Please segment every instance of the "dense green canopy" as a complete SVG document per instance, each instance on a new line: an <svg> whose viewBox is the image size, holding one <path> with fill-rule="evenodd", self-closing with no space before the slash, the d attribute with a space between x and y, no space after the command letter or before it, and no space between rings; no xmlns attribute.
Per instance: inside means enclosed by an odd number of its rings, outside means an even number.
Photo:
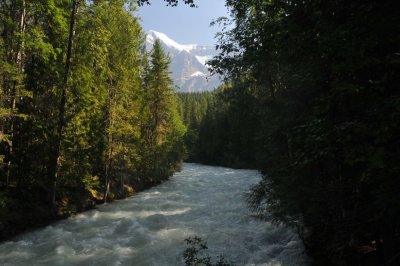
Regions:
<svg viewBox="0 0 400 266"><path fill-rule="evenodd" d="M218 35L220 54L211 61L211 70L225 75L227 83L217 94L216 103L209 109L198 130L198 159L203 162L241 167L254 167L264 172L264 178L253 190L249 198L250 205L264 217L272 215L277 222L283 222L297 226L308 250L320 265L382 265L399 265L400 248L400 164L400 99L399 80L400 14L394 1L304 1L256 0L244 1L226 0L231 12L231 20L222 18L216 21L228 25L227 30Z"/></svg>
<svg viewBox="0 0 400 266"><path fill-rule="evenodd" d="M149 56L144 49L144 36L138 18L126 8L131 1L124 0L108 1L104 0L92 1L67 0L59 1L1 1L0 6L0 157L2 163L0 170L0 238L31 226L90 207L97 201L104 201L129 195L135 191L163 181L178 169L184 155L183 136L185 129L178 114L177 104L167 71L169 62L159 44ZM154 136L157 141L146 141ZM156 111L151 109L157 101ZM157 116L158 120L154 122L153 116Z"/></svg>

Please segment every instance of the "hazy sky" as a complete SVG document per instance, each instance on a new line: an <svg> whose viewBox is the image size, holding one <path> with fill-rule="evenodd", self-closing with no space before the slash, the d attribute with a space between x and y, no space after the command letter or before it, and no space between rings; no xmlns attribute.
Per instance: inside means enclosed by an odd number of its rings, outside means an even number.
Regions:
<svg viewBox="0 0 400 266"><path fill-rule="evenodd" d="M142 19L142 24L144 31L153 30L164 33L177 42L181 44L191 44L214 45L216 42L214 38L215 33L219 31L218 26L209 27L209 25L212 20L222 16L228 16L224 0L195 0L195 2L198 6L198 8L192 8L180 2L177 7L167 7L165 2L161 0L151 0L151 5L140 6L138 14Z"/></svg>

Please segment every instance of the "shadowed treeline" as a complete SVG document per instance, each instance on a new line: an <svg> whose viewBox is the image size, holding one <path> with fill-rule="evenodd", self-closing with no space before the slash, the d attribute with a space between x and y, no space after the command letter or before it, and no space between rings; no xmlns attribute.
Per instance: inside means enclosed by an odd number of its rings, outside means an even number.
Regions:
<svg viewBox="0 0 400 266"><path fill-rule="evenodd" d="M400 133L399 54L400 39L399 35L400 15L394 1L242 1L226 0L231 13L231 19L220 18L217 22L232 25L218 35L220 54L209 62L213 71L225 75L226 84L220 88L197 129L195 156L200 162L238 167L255 167L264 173L264 179L254 188L248 202L262 216L273 215L274 220L297 226L309 253L314 257L316 265L398 265L400 261L400 188L399 169Z"/></svg>

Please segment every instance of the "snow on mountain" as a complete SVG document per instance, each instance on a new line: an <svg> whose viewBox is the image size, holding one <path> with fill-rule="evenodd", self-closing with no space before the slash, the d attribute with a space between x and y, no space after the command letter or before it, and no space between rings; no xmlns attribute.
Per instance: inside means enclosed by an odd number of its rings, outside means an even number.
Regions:
<svg viewBox="0 0 400 266"><path fill-rule="evenodd" d="M208 75L199 71L197 71L191 75L191 77L200 76L206 76Z"/></svg>
<svg viewBox="0 0 400 266"><path fill-rule="evenodd" d="M220 78L217 76L211 76L205 64L207 60L209 60L218 53L212 46L206 46L194 44L180 44L173 40L163 33L151 30L147 33L146 40L146 49L150 51L156 39L159 39L166 53L168 53L171 58L171 63L170 67L171 75L178 90L184 92L207 91L213 90L221 84Z"/></svg>
<svg viewBox="0 0 400 266"><path fill-rule="evenodd" d="M190 52L195 51L195 53L197 53L202 50L208 52L208 51L210 48L210 46L206 46L195 44L182 44L181 46L185 49Z"/></svg>
<svg viewBox="0 0 400 266"><path fill-rule="evenodd" d="M168 36L162 33L155 31L150 30L147 35L147 36L146 40L150 42L148 43L154 44L155 40L158 39L167 46L172 49L177 49L175 50L181 51L185 50L189 52L189 50L186 50L186 48L168 37Z"/></svg>
<svg viewBox="0 0 400 266"><path fill-rule="evenodd" d="M204 65L206 65L206 62L212 58L211 56L196 56L196 59L201 63Z"/></svg>
<svg viewBox="0 0 400 266"><path fill-rule="evenodd" d="M181 45L183 48L190 52L191 50L196 49L198 45L196 44L185 44Z"/></svg>

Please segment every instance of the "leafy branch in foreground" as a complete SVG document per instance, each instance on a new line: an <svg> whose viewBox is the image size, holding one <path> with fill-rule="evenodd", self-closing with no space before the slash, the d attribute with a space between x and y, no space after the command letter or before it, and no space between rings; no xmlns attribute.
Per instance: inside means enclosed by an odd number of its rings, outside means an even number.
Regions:
<svg viewBox="0 0 400 266"><path fill-rule="evenodd" d="M186 244L190 246L183 251L183 256L185 260L185 266L196 266L200 265L211 266L235 266L231 263L228 263L222 255L218 255L218 261L214 264L213 264L210 256L206 253L204 251L208 249L206 242L199 237L195 236L194 238L190 237L185 240Z"/></svg>

